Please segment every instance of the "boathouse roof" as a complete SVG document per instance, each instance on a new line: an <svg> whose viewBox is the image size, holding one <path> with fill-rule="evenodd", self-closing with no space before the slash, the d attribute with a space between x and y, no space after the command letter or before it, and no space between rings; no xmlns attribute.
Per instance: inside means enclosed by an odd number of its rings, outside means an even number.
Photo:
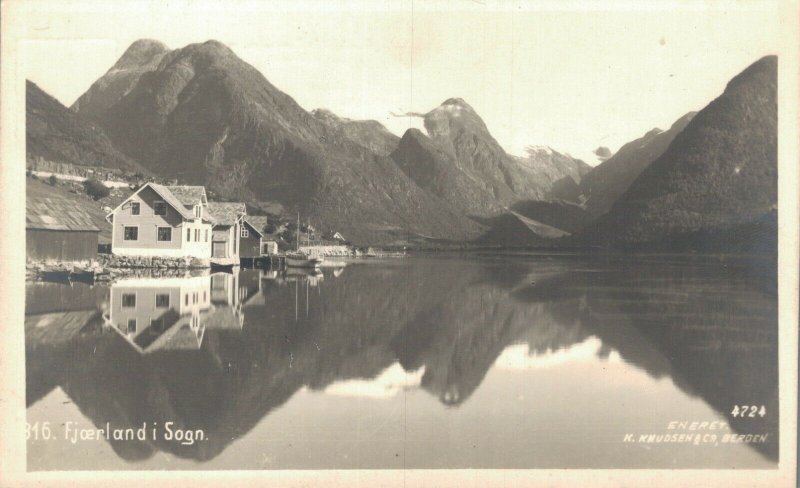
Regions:
<svg viewBox="0 0 800 488"><path fill-rule="evenodd" d="M238 219L246 213L246 204L239 202L209 202L207 208L209 214L217 225L234 225Z"/></svg>
<svg viewBox="0 0 800 488"><path fill-rule="evenodd" d="M261 237L265 234L264 230L268 223L268 216L251 215L247 215L244 219Z"/></svg>
<svg viewBox="0 0 800 488"><path fill-rule="evenodd" d="M99 232L99 228L95 224L90 214L80 208L66 198L56 195L42 196L28 195L26 199L26 229L54 230L65 231L84 231Z"/></svg>

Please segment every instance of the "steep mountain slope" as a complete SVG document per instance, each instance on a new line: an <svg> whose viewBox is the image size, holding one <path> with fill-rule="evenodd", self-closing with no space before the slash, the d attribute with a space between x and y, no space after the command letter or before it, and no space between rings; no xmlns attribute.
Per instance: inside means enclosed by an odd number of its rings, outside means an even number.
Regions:
<svg viewBox="0 0 800 488"><path fill-rule="evenodd" d="M553 197L553 191L558 191L558 185L563 183L567 177L577 184L581 182L584 176L591 171L592 167L583 161L557 151L547 146L530 146L526 149L527 153L526 158L520 158L520 163L531 171L537 176L537 180L547 185L550 189L547 197Z"/></svg>
<svg viewBox="0 0 800 488"><path fill-rule="evenodd" d="M661 156L643 171L609 213L588 230L585 237L600 244L625 245L639 245L675 239L679 236L732 229L761 219L775 209L777 204L777 105L776 101L777 57L767 56L754 63L730 81L723 94L698 113Z"/></svg>
<svg viewBox="0 0 800 488"><path fill-rule="evenodd" d="M469 215L485 217L498 214L505 207L521 200L545 198L554 182L568 174L580 174L580 163L550 150L532 151L528 158L518 158L507 154L492 136L481 118L470 105L460 98L451 98L422 116L427 135L416 129L408 130L391 156L406 175L418 184Z"/></svg>
<svg viewBox="0 0 800 488"><path fill-rule="evenodd" d="M554 182L549 193L550 198L553 200L560 200L577 204L582 203L582 194L579 184L570 176L566 176Z"/></svg>
<svg viewBox="0 0 800 488"><path fill-rule="evenodd" d="M379 122L372 120L355 120L339 117L329 110L323 109L315 109L311 113L314 117L326 124L337 138L349 139L382 156L388 156L397 146L400 138L390 132Z"/></svg>
<svg viewBox="0 0 800 488"><path fill-rule="evenodd" d="M456 208L469 215L485 215L499 213L502 207L493 189L491 182L477 176L461 167L453 154L449 152L417 129L409 129L402 137L396 149L391 156L401 170L420 187L442 198Z"/></svg>
<svg viewBox="0 0 800 488"><path fill-rule="evenodd" d="M537 176L537 180L546 184L549 188L545 195L548 200L562 200L568 202L579 203L581 194L579 185L585 175L591 171L592 167L583 161L554 150L548 146L528 146L527 151L527 156L521 159L522 164L531 169Z"/></svg>
<svg viewBox="0 0 800 488"><path fill-rule="evenodd" d="M129 93L144 73L154 71L169 50L165 45L158 41L146 39L142 39L135 42L127 49L119 60L80 97L70 108L75 111L90 117L98 117Z"/></svg>
<svg viewBox="0 0 800 488"><path fill-rule="evenodd" d="M137 171L141 169L136 161L117 150L101 128L96 124L70 110L30 81L26 81L26 157L29 161L41 158L54 162Z"/></svg>
<svg viewBox="0 0 800 488"><path fill-rule="evenodd" d="M162 175L175 178L186 184L204 184L218 195L246 199L272 200L312 218L314 225L322 230L340 230L355 242L389 242L412 234L447 239L462 239L477 235L482 227L437 198L424 191L406 176L390 158L385 157L387 137L376 137L380 128L370 123L356 125L334 121L318 112L315 116L301 108L291 97L277 89L254 68L240 59L227 47L215 40L164 53L153 71L154 57L141 56L145 61L139 65L126 54L118 64L139 77L131 89L116 102L100 111L97 118L120 148ZM80 102L76 108L82 113L87 105Z"/></svg>
<svg viewBox="0 0 800 488"><path fill-rule="evenodd" d="M691 112L678 119L666 132L656 128L650 131L642 137L622 146L618 152L590 171L580 182L581 192L585 199L585 205L588 211L595 216L599 216L609 211L614 202L623 194L644 169L663 153L674 139L688 124L694 116L696 112Z"/></svg>

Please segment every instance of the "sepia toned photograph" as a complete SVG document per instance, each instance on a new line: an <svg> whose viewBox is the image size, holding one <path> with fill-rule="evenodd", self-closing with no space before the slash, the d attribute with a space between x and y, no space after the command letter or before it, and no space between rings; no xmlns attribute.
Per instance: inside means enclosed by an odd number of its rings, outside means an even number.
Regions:
<svg viewBox="0 0 800 488"><path fill-rule="evenodd" d="M794 33L796 2L610 2L418 1L356 2L33 2L4 2L3 72L4 110L4 203L20 225L6 227L2 262L21 279L4 281L4 310L18 337L18 416L13 425L25 438L15 451L25 475L66 480L69 473L193 472L313 473L295 486L348 484L325 473L377 470L393 484L415 470L437 476L472 470L500 477L507 469L533 476L540 470L631 472L670 470L711 478L718 471L754 473L751 486L794 486L796 460L797 288L797 60L784 33ZM532 486L533 478L504 478L504 486Z"/></svg>

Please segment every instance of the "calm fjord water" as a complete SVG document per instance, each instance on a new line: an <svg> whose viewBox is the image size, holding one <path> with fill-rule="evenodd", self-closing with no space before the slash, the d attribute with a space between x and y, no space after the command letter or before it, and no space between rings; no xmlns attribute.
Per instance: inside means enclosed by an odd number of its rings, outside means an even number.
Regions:
<svg viewBox="0 0 800 488"><path fill-rule="evenodd" d="M593 259L551 256L403 258L360 263L318 274L283 274L254 270L187 277L130 277L108 285L26 284L26 359L28 422L32 429L27 454L29 470L117 469L512 468L775 468L778 458L777 299L739 263L711 258L654 257ZM145 439L81 438L81 434L105 426L132 433L146 425ZM732 415L735 406L758 406L753 416ZM192 443L174 439L178 430L193 432ZM751 433L763 443L733 442Z"/></svg>

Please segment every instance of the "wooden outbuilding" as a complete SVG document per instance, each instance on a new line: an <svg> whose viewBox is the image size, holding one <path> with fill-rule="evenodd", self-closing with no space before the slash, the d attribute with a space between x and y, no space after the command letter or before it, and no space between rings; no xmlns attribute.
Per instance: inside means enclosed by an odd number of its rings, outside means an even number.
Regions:
<svg viewBox="0 0 800 488"><path fill-rule="evenodd" d="M49 196L28 195L26 199L26 252L28 260L85 261L95 259L97 255L99 229L89 214L76 206L66 198L54 194Z"/></svg>

